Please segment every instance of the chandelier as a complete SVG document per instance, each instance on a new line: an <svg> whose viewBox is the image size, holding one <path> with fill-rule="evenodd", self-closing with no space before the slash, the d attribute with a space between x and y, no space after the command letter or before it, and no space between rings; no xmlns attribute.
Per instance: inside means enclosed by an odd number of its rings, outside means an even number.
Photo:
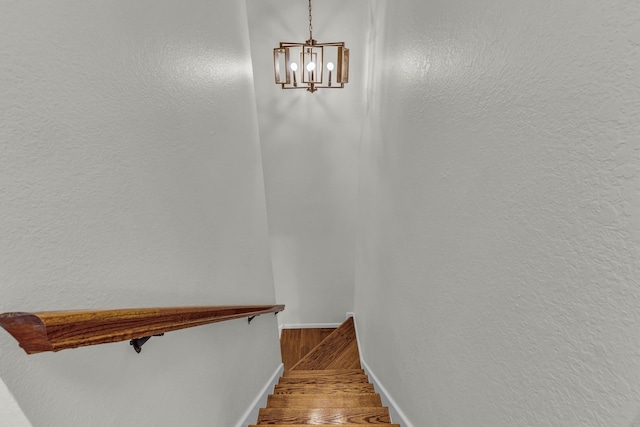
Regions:
<svg viewBox="0 0 640 427"><path fill-rule="evenodd" d="M344 42L318 43L313 37L311 0L309 0L308 14L309 26L309 39L302 43L280 42L278 47L274 49L274 63L275 83L281 85L282 89L305 89L312 93L321 88L344 88L344 84L348 83L349 67L349 50L345 46Z"/></svg>

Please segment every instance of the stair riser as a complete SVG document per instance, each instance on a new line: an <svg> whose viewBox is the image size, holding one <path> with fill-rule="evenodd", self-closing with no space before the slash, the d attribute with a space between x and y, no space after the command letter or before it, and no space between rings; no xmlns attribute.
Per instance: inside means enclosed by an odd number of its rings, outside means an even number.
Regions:
<svg viewBox="0 0 640 427"><path fill-rule="evenodd" d="M342 375L340 376L349 375L364 375L365 373L363 369L338 369L334 370L293 370L284 371L283 377L306 377L327 376Z"/></svg>
<svg viewBox="0 0 640 427"><path fill-rule="evenodd" d="M269 424L269 427L309 427L309 424ZM314 424L314 427L335 427L337 424ZM362 427L362 424L340 424L340 427ZM380 423L386 427L402 427L398 424ZM251 425L248 427L262 427L255 425Z"/></svg>
<svg viewBox="0 0 640 427"><path fill-rule="evenodd" d="M346 393L374 393L373 385L369 384L344 384L322 385L309 385L291 384L289 385L276 385L273 394L323 394Z"/></svg>
<svg viewBox="0 0 640 427"><path fill-rule="evenodd" d="M364 376L360 377L348 377L344 378L336 377L328 377L314 378L302 377L298 378L292 377L281 377L278 383L282 385L289 384L341 384L364 383L369 383L368 377Z"/></svg>
<svg viewBox="0 0 640 427"><path fill-rule="evenodd" d="M326 408L355 407L370 407L383 406L380 397L377 393L347 394L341 394L327 395L317 394L295 395L270 395L268 399L268 407L273 408L297 408L301 407L314 408L322 407Z"/></svg>

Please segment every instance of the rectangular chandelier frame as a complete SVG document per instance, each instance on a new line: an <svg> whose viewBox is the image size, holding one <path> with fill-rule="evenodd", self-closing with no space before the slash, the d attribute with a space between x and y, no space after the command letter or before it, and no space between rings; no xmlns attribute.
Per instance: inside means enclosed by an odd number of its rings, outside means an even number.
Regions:
<svg viewBox="0 0 640 427"><path fill-rule="evenodd" d="M344 88L344 84L349 81L349 51L344 42L318 43L311 38L304 43L280 42L278 47L274 49L274 67L275 83L281 85L282 89L305 89L312 93L320 88L335 89Z"/></svg>

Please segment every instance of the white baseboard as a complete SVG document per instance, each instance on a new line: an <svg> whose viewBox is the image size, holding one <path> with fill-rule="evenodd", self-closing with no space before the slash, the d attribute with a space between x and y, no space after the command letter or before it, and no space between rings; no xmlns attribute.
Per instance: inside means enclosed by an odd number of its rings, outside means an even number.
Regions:
<svg viewBox="0 0 640 427"><path fill-rule="evenodd" d="M341 323L309 323L307 324L285 324L281 325L281 329L301 329L322 328L337 328Z"/></svg>
<svg viewBox="0 0 640 427"><path fill-rule="evenodd" d="M355 313L347 313L347 317L353 317L361 364L366 373L369 377L374 386L375 391L380 394L383 405L389 408L390 415L393 423L398 424L402 427L413 427L413 423L409 422L406 416L396 403L371 369L366 362L363 355L363 348L360 341Z"/></svg>
<svg viewBox="0 0 640 427"><path fill-rule="evenodd" d="M306 324L285 324L279 325L279 331L280 337L283 329L314 329L333 328L337 328L341 323L308 323Z"/></svg>
<svg viewBox="0 0 640 427"><path fill-rule="evenodd" d="M282 375L284 370L284 365L280 364L269 380L265 385L258 396L256 397L251 406L242 417L240 422L235 427L245 427L251 424L255 424L257 420L260 408L266 407L268 396L273 390L279 379Z"/></svg>

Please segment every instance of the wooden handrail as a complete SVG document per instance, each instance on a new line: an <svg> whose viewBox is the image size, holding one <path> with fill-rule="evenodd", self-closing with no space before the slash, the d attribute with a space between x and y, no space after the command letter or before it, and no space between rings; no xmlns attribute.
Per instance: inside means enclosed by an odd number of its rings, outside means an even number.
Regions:
<svg viewBox="0 0 640 427"><path fill-rule="evenodd" d="M83 346L136 339L171 331L218 322L242 318L251 318L261 314L284 311L284 305L253 305L251 306L208 306L152 308L106 310L58 311L28 313L24 312L4 313L0 315L0 325L10 333L28 354L50 351L56 351Z"/></svg>

